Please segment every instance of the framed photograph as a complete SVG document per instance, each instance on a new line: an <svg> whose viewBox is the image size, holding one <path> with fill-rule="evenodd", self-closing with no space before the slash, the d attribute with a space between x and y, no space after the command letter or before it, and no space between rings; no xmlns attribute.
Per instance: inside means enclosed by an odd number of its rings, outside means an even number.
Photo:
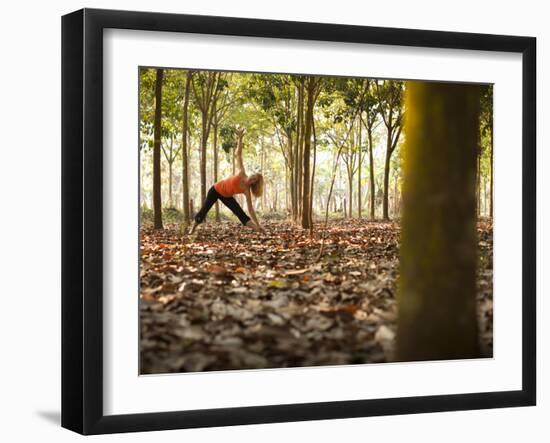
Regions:
<svg viewBox="0 0 550 443"><path fill-rule="evenodd" d="M536 399L536 321L535 38L142 12L83 9L62 17L62 426L83 434L95 434L535 405Z"/></svg>

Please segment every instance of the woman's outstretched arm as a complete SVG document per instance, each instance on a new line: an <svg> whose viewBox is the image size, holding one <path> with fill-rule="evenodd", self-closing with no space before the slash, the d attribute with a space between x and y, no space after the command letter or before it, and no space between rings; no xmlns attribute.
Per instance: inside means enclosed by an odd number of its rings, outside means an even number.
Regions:
<svg viewBox="0 0 550 443"><path fill-rule="evenodd" d="M238 129L237 130L237 146L234 154L236 158L237 164L239 171L239 173L243 173L246 174L245 168L244 167L242 155L243 141L244 132L245 132L244 128L240 128Z"/></svg>

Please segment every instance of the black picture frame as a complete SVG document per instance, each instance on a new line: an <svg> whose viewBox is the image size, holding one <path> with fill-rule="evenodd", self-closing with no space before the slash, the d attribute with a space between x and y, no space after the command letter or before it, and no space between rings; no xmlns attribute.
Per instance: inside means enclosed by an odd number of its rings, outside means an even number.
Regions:
<svg viewBox="0 0 550 443"><path fill-rule="evenodd" d="M62 17L62 426L83 434L94 434L297 421L536 405L536 83L536 38L387 28L159 13L83 9ZM522 389L516 391L475 393L297 404L290 404L121 415L103 415L102 273L103 255L103 149L102 145L103 129L103 30L107 28L309 40L434 48L448 48L518 53L522 55L523 76L522 119L522 222Z"/></svg>

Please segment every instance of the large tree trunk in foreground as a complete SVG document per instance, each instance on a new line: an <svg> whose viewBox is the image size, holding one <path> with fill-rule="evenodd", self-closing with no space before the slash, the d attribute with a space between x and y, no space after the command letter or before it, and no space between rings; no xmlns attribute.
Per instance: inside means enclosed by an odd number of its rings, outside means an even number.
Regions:
<svg viewBox="0 0 550 443"><path fill-rule="evenodd" d="M400 252L400 279L398 297L398 314L397 359L402 361L470 358L479 356L476 310L476 200L475 196L477 135L479 128L479 86L420 82L408 82L405 105L408 111L404 163L402 236Z"/></svg>
<svg viewBox="0 0 550 443"><path fill-rule="evenodd" d="M162 69L156 69L155 99L154 130L153 168L153 189L154 229L163 229L162 216L161 185L161 127L162 105L162 85L164 73Z"/></svg>

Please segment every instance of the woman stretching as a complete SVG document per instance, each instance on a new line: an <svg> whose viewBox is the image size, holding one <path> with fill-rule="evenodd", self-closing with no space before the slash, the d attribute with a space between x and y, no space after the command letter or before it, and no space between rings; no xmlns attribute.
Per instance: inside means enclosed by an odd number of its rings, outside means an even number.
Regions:
<svg viewBox="0 0 550 443"><path fill-rule="evenodd" d="M238 174L218 182L210 188L202 207L195 217L190 233L192 235L198 225L202 223L210 209L219 198L239 219L243 225L261 232L265 232L258 222L252 202L251 194L257 197L261 197L263 190L263 176L260 174L254 174L247 177L242 158L242 141L244 133L244 129L237 129L238 140L235 154L239 170ZM247 205L251 218L246 214L235 199L233 195L245 193Z"/></svg>

